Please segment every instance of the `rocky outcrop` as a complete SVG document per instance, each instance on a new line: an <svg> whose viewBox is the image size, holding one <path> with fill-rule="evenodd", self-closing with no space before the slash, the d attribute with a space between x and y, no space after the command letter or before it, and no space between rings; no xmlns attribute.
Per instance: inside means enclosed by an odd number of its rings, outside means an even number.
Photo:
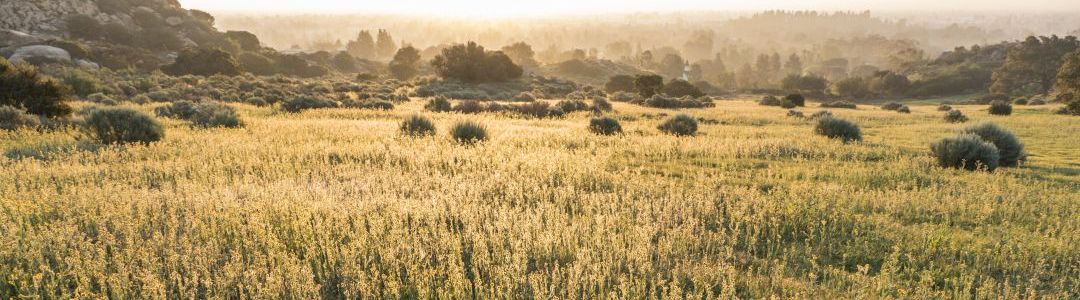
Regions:
<svg viewBox="0 0 1080 300"><path fill-rule="evenodd" d="M40 62L44 61L64 63L69 63L72 61L71 56L67 51L56 47L44 45L34 45L17 48L12 56L7 59L13 63L26 62Z"/></svg>
<svg viewBox="0 0 1080 300"><path fill-rule="evenodd" d="M83 14L106 20L107 16L102 16L95 1L81 0L2 0L0 4L0 29L8 29L36 35L56 35L64 30L63 22L68 15Z"/></svg>

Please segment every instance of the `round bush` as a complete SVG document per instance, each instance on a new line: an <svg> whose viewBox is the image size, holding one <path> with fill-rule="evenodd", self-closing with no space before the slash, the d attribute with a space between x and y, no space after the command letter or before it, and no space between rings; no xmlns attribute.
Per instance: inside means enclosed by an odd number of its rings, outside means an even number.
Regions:
<svg viewBox="0 0 1080 300"><path fill-rule="evenodd" d="M939 111L949 111L953 109L950 105L946 104L940 104L937 109Z"/></svg>
<svg viewBox="0 0 1080 300"><path fill-rule="evenodd" d="M998 150L1000 157L998 165L1002 167L1017 167L1022 161L1026 160L1026 155L1023 144L1019 140L1013 133L993 123L987 122L968 127L961 131L962 134L973 134L979 136L982 140L992 143Z"/></svg>
<svg viewBox="0 0 1080 300"><path fill-rule="evenodd" d="M861 141L862 139L860 128L854 123L850 121L838 118L830 117L824 117L819 120L814 129L816 134L835 139L840 139L845 143L853 141Z"/></svg>
<svg viewBox="0 0 1080 300"><path fill-rule="evenodd" d="M191 119L195 114L197 110L197 104L193 102L185 100L181 100L167 105L155 108L154 112L157 116L162 117L185 120Z"/></svg>
<svg viewBox="0 0 1080 300"><path fill-rule="evenodd" d="M404 120L400 125L400 129L403 134L409 136L425 136L434 135L436 130L433 122L429 119L418 114L414 114Z"/></svg>
<svg viewBox="0 0 1080 300"><path fill-rule="evenodd" d="M1010 115L1012 112L1012 105L1004 101L998 100L990 103L989 113L993 115Z"/></svg>
<svg viewBox="0 0 1080 300"><path fill-rule="evenodd" d="M592 118L590 121L589 130L595 134L604 135L613 135L617 134L622 133L622 128L620 124L616 119L608 117L600 117L598 118Z"/></svg>
<svg viewBox="0 0 1080 300"><path fill-rule="evenodd" d="M40 127L41 123L38 117L28 114L23 110L8 106L0 106L0 130L16 130L22 128L35 128Z"/></svg>
<svg viewBox="0 0 1080 300"><path fill-rule="evenodd" d="M224 127L231 128L242 127L243 123L238 114L233 108L221 103L212 102L198 104L195 112L189 119L193 125L204 127Z"/></svg>
<svg viewBox="0 0 1080 300"><path fill-rule="evenodd" d="M328 108L338 107L337 102L326 99L321 99L310 97L299 97L285 102L281 104L281 109L285 111L294 113L309 109Z"/></svg>
<svg viewBox="0 0 1080 300"><path fill-rule="evenodd" d="M468 114L473 114L483 112L484 108L478 101L474 100L465 100L460 102L452 108L453 111Z"/></svg>
<svg viewBox="0 0 1080 300"><path fill-rule="evenodd" d="M910 108L906 105L902 105L902 106L895 110L899 113L903 113L907 114L912 112L911 111Z"/></svg>
<svg viewBox="0 0 1080 300"><path fill-rule="evenodd" d="M805 105L805 98L803 95L799 94L791 94L787 96L784 99L789 101L795 105L795 106L804 107Z"/></svg>
<svg viewBox="0 0 1080 300"><path fill-rule="evenodd" d="M934 143L930 147L933 154L936 158L938 165L943 167L958 168L973 170L984 168L989 171L996 169L999 163L999 151L994 144L984 141L979 136L972 134L963 134L955 137L945 138Z"/></svg>
<svg viewBox="0 0 1080 300"><path fill-rule="evenodd" d="M164 135L164 127L150 115L134 109L118 107L109 107L107 108L95 109L90 112L84 123L85 129L100 142L104 144L149 143L160 140Z"/></svg>
<svg viewBox="0 0 1080 300"><path fill-rule="evenodd" d="M968 118L961 112L957 110L951 110L947 112L946 111L944 118L945 121L951 123L962 123L968 121Z"/></svg>
<svg viewBox="0 0 1080 300"><path fill-rule="evenodd" d="M782 102L780 106L783 108L787 109L791 109L796 107L797 105L793 102L790 100L785 98Z"/></svg>
<svg viewBox="0 0 1080 300"><path fill-rule="evenodd" d="M602 97L594 97L592 103L592 110L598 112L607 112L612 111L612 104Z"/></svg>
<svg viewBox="0 0 1080 300"><path fill-rule="evenodd" d="M698 121L689 115L683 114L679 114L669 118L657 127L662 132L678 136L690 136L695 135L698 129Z"/></svg>
<svg viewBox="0 0 1080 300"><path fill-rule="evenodd" d="M759 102L759 105L768 106L778 106L782 105L782 101L776 97L771 95L766 95L768 96L764 96Z"/></svg>
<svg viewBox="0 0 1080 300"><path fill-rule="evenodd" d="M484 141L488 139L486 128L482 125L476 122L470 121L460 121L451 127L451 135L454 139L456 141L463 144L470 144Z"/></svg>
<svg viewBox="0 0 1080 300"><path fill-rule="evenodd" d="M438 112L447 112L452 110L452 105L446 97L442 96L438 96L428 101L430 102L425 104L424 109L429 111Z"/></svg>

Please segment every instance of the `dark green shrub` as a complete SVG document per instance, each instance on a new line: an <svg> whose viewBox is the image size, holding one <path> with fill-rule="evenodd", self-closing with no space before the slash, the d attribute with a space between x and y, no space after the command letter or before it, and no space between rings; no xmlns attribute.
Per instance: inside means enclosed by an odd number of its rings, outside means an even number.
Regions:
<svg viewBox="0 0 1080 300"><path fill-rule="evenodd" d="M446 97L442 96L438 96L428 101L430 102L425 104L424 109L429 111L440 112L447 112L452 110L451 104Z"/></svg>
<svg viewBox="0 0 1080 300"><path fill-rule="evenodd" d="M857 105L853 103L840 100L842 101L835 101L827 103L823 103L822 102L821 107L830 108L836 108L853 109L857 109Z"/></svg>
<svg viewBox="0 0 1080 300"><path fill-rule="evenodd" d="M940 104L937 109L939 111L949 111L953 109L950 105L946 104Z"/></svg>
<svg viewBox="0 0 1080 300"><path fill-rule="evenodd" d="M546 102L542 101L535 101L533 102L525 103L523 104L513 105L511 109L514 111L524 115L539 118L543 118L548 116L550 111L549 109L550 105Z"/></svg>
<svg viewBox="0 0 1080 300"><path fill-rule="evenodd" d="M880 109L895 111L901 108L904 105L897 102L889 102L887 103L882 105Z"/></svg>
<svg viewBox="0 0 1080 300"><path fill-rule="evenodd" d="M714 105L708 97L697 98L688 97L678 98L674 98L659 94L656 94L644 101L644 106L659 108L696 108L711 107Z"/></svg>
<svg viewBox="0 0 1080 300"><path fill-rule="evenodd" d="M150 143L162 139L164 135L164 128L159 122L149 115L140 111L128 108L116 107L109 107L91 110L84 123L85 129L102 144Z"/></svg>
<svg viewBox="0 0 1080 300"><path fill-rule="evenodd" d="M768 96L765 96L760 100L758 104L760 105L767 106L778 106L782 105L782 101L778 98L774 96L770 95L766 95Z"/></svg>
<svg viewBox="0 0 1080 300"><path fill-rule="evenodd" d="M468 114L474 114L478 113L483 112L484 108L479 101L472 100L465 100L460 102L452 108L453 111Z"/></svg>
<svg viewBox="0 0 1080 300"><path fill-rule="evenodd" d="M783 108L787 109L791 109L797 107L797 105L793 102L792 101L787 99L783 99L780 106Z"/></svg>
<svg viewBox="0 0 1080 300"><path fill-rule="evenodd" d="M659 125L658 129L665 133L666 133L678 136L690 136L695 135L698 129L698 121L694 118L685 114L679 114L669 118Z"/></svg>
<svg viewBox="0 0 1080 300"><path fill-rule="evenodd" d="M0 130L16 130L20 128L35 128L40 127L41 123L38 117L28 114L23 110L9 106L0 106Z"/></svg>
<svg viewBox="0 0 1080 300"><path fill-rule="evenodd" d="M835 139L839 139L846 143L854 141L861 141L862 139L860 128L854 123L850 121L838 118L830 117L824 117L819 120L814 129L816 134Z"/></svg>
<svg viewBox="0 0 1080 300"><path fill-rule="evenodd" d="M183 120L189 120L194 116L197 110L197 104L193 102L185 100L181 100L164 106L157 107L154 111L157 116Z"/></svg>
<svg viewBox="0 0 1080 300"><path fill-rule="evenodd" d="M252 98L248 98L243 102L253 105L263 107L261 106L266 106L269 104L264 98L260 97L250 97Z"/></svg>
<svg viewBox="0 0 1080 300"><path fill-rule="evenodd" d="M488 139L486 128L481 124L471 121L460 121L451 127L451 135L454 139L456 141L463 144L470 144L484 141Z"/></svg>
<svg viewBox="0 0 1080 300"><path fill-rule="evenodd" d="M212 49L199 48L197 49L188 49L181 51L173 64L161 67L162 71L167 74L175 76L186 75L194 75L207 76L219 74L232 76L240 73L240 65L234 57L229 53L216 48Z"/></svg>
<svg viewBox="0 0 1080 300"><path fill-rule="evenodd" d="M367 109L390 110L394 109L394 104L388 101L375 99L369 99L367 100L358 101L356 100L352 100L342 101L342 107L352 108Z"/></svg>
<svg viewBox="0 0 1080 300"><path fill-rule="evenodd" d="M1012 105L1005 101L997 100L990 103L989 113L993 115L1010 115L1012 112Z"/></svg>
<svg viewBox="0 0 1080 300"><path fill-rule="evenodd" d="M469 43L456 45L444 49L430 63L440 77L453 78L467 82L489 82L502 81L520 77L524 71L521 67L513 63L511 59L502 52L494 51L485 51L484 47L477 45L474 41Z"/></svg>
<svg viewBox="0 0 1080 300"><path fill-rule="evenodd" d="M299 97L285 102L281 104L281 109L285 111L294 113L309 109L330 108L338 107L338 103L332 100L309 97Z"/></svg>
<svg viewBox="0 0 1080 300"><path fill-rule="evenodd" d="M65 116L71 113L72 109L66 102L68 98L68 89L56 81L40 74L36 68L27 64L13 65L0 56L0 106L9 106L24 110L28 113L48 117Z"/></svg>
<svg viewBox="0 0 1080 300"><path fill-rule="evenodd" d="M799 94L791 94L787 96L784 99L789 101L795 105L796 106L801 107L805 107L805 98L803 95Z"/></svg>
<svg viewBox="0 0 1080 300"><path fill-rule="evenodd" d="M911 113L911 111L910 109L907 105L903 105L895 110L899 113L906 113L904 114Z"/></svg>
<svg viewBox="0 0 1080 300"><path fill-rule="evenodd" d="M578 111L586 110L589 106L584 101L578 100L562 100L555 105L564 112L568 113Z"/></svg>
<svg viewBox="0 0 1080 300"><path fill-rule="evenodd" d="M945 138L930 145L931 150L937 161L939 166L954 168L960 168L968 170L975 170L984 168L989 171L992 171L998 167L999 161L999 152L994 144L984 141L979 136L972 134L963 134L956 137Z"/></svg>
<svg viewBox="0 0 1080 300"><path fill-rule="evenodd" d="M622 133L622 128L619 122L613 118L607 117L600 117L596 118L592 118L590 121L589 130L595 134L604 135L612 135Z"/></svg>
<svg viewBox="0 0 1080 300"><path fill-rule="evenodd" d="M687 96L695 98L700 97L706 95L695 86L686 81L679 79L672 79L668 84L664 85L661 89L662 93L672 97L683 97Z"/></svg>
<svg viewBox="0 0 1080 300"><path fill-rule="evenodd" d="M224 104L216 102L206 102L197 104L195 112L189 119L193 125L201 127L224 127L231 128L242 127L243 123L235 109Z"/></svg>
<svg viewBox="0 0 1080 300"><path fill-rule="evenodd" d="M1015 167L1027 159L1023 144L1019 140L1013 133L993 123L986 122L963 129L960 134L973 134L979 136L983 140L992 143L997 148L1000 155L1000 159L998 165L1002 167Z"/></svg>
<svg viewBox="0 0 1080 300"><path fill-rule="evenodd" d="M591 109L596 112L609 112L613 110L612 104L602 97L597 96L593 98Z"/></svg>
<svg viewBox="0 0 1080 300"><path fill-rule="evenodd" d="M944 118L945 121L951 123L962 123L968 121L968 117L967 117L961 112L957 110L951 110L946 112Z"/></svg>
<svg viewBox="0 0 1080 300"><path fill-rule="evenodd" d="M404 135L411 136L423 136L434 135L436 130L433 122L429 119L418 114L414 114L404 120L400 125L400 130Z"/></svg>

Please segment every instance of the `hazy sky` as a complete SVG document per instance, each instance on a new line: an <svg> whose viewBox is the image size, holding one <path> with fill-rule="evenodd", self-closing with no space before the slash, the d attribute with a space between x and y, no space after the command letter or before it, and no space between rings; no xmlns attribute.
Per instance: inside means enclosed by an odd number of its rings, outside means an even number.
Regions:
<svg viewBox="0 0 1080 300"><path fill-rule="evenodd" d="M927 10L931 11L950 10L1016 11L1021 10L1054 11L1080 11L1080 0L667 0L553 0L533 1L511 0L179 0L185 7L213 11L228 11L232 12L247 11L285 13L291 12L304 13L380 13L434 15L464 17L489 17L632 12L649 11L734 10L792 9L839 10Z"/></svg>

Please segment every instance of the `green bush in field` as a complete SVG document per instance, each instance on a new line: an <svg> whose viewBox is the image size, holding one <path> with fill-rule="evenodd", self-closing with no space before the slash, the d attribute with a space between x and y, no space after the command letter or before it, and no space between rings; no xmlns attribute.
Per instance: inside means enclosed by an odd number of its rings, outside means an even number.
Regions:
<svg viewBox="0 0 1080 300"><path fill-rule="evenodd" d="M764 106L778 106L782 105L782 100L776 97L771 95L766 95L768 96L764 96L761 100L759 100L758 104Z"/></svg>
<svg viewBox="0 0 1080 300"><path fill-rule="evenodd" d="M425 104L424 109L429 111L438 112L448 112L452 110L452 106L448 99L444 96L439 95L435 97Z"/></svg>
<svg viewBox="0 0 1080 300"><path fill-rule="evenodd" d="M67 104L68 96L68 88L56 81L39 73L36 67L26 64L13 65L0 55L0 104L24 110L31 114L49 117L66 116L70 114L73 109Z"/></svg>
<svg viewBox="0 0 1080 300"><path fill-rule="evenodd" d="M107 108L95 109L91 111L84 122L85 129L102 144L117 144L138 143L147 144L162 139L164 135L164 127L150 115L134 109L117 107L109 107Z"/></svg>
<svg viewBox="0 0 1080 300"><path fill-rule="evenodd" d="M595 134L604 135L613 135L617 134L622 133L622 128L620 124L616 119L608 117L597 117L590 120L589 130Z"/></svg>
<svg viewBox="0 0 1080 300"><path fill-rule="evenodd" d="M907 114L912 112L911 111L910 108L906 105L902 105L902 106L895 110L899 113L903 113Z"/></svg>
<svg viewBox="0 0 1080 300"><path fill-rule="evenodd" d="M816 134L835 139L840 139L845 143L862 140L861 131L857 124L847 120L833 117L824 117L819 120L814 129Z"/></svg>
<svg viewBox="0 0 1080 300"><path fill-rule="evenodd" d="M8 106L0 106L0 130L16 130L22 128L34 128L39 127L41 123L38 117L28 114L23 110Z"/></svg>
<svg viewBox="0 0 1080 300"><path fill-rule="evenodd" d="M1015 167L1027 159L1023 144L1019 140L1012 132L994 123L988 122L984 122L964 129L960 132L963 134L973 134L979 136L983 140L992 144L997 148L1000 155L1000 159L998 165L1002 167Z"/></svg>
<svg viewBox="0 0 1080 300"><path fill-rule="evenodd" d="M791 109L797 107L797 106L794 102L789 99L785 98L786 99L783 99L780 105L780 107L787 109Z"/></svg>
<svg viewBox="0 0 1080 300"><path fill-rule="evenodd" d="M953 123L962 123L968 121L968 117L967 117L961 112L957 110L951 110L946 112L944 118L946 122Z"/></svg>
<svg viewBox="0 0 1080 300"><path fill-rule="evenodd" d="M939 111L949 111L953 109L950 105L946 104L940 104L937 109Z"/></svg>
<svg viewBox="0 0 1080 300"><path fill-rule="evenodd" d="M665 120L665 121L658 126L658 129L665 133L677 136L691 136L696 134L698 130L698 120L686 114L679 114Z"/></svg>
<svg viewBox="0 0 1080 300"><path fill-rule="evenodd" d="M414 114L404 120L400 125L400 130L404 135L411 136L425 136L434 135L436 130L434 123L428 118L418 114Z"/></svg>
<svg viewBox="0 0 1080 300"><path fill-rule="evenodd" d="M460 121L452 126L451 131L451 135L455 141L464 144L471 144L484 141L488 139L487 131L485 127L477 122L469 121Z"/></svg>
<svg viewBox="0 0 1080 300"><path fill-rule="evenodd" d="M597 96L593 98L591 109L595 112L609 112L613 110L612 104L602 97Z"/></svg>
<svg viewBox="0 0 1080 300"><path fill-rule="evenodd" d="M453 106L452 111L467 114L473 114L480 113L484 111L484 107L479 101L473 100L465 100L458 103L457 105Z"/></svg>
<svg viewBox="0 0 1080 300"><path fill-rule="evenodd" d="M994 144L984 141L978 135L970 134L963 134L955 137L945 138L933 143L930 147L933 154L936 158L938 165L943 167L960 168L970 170L985 169L991 172L998 167L1000 158L999 151Z"/></svg>
<svg viewBox="0 0 1080 300"><path fill-rule="evenodd" d="M322 99L311 97L299 97L285 102L281 104L281 109L285 111L294 113L309 109L330 108L338 107L338 103L334 101L326 99Z"/></svg>
<svg viewBox="0 0 1080 300"><path fill-rule="evenodd" d="M63 83L69 87L74 94L82 97L86 97L92 94L101 92L103 88L100 79L91 74L81 70L72 70L63 76Z"/></svg>
<svg viewBox="0 0 1080 300"><path fill-rule="evenodd" d="M789 101L796 106L801 107L805 107L805 98L803 95L799 94L791 94L787 96L783 99Z"/></svg>
<svg viewBox="0 0 1080 300"><path fill-rule="evenodd" d="M242 127L244 124L235 109L224 104L216 102L208 102L197 105L195 112L189 119L193 125L201 127L224 127L231 128Z"/></svg>
<svg viewBox="0 0 1080 300"><path fill-rule="evenodd" d="M191 119L196 113L198 104L185 100L180 100L167 105L156 108L154 111L157 116L183 120Z"/></svg>
<svg viewBox="0 0 1080 300"><path fill-rule="evenodd" d="M1010 115L1012 112L1012 105L1005 101L998 100L990 103L989 113L993 115Z"/></svg>

